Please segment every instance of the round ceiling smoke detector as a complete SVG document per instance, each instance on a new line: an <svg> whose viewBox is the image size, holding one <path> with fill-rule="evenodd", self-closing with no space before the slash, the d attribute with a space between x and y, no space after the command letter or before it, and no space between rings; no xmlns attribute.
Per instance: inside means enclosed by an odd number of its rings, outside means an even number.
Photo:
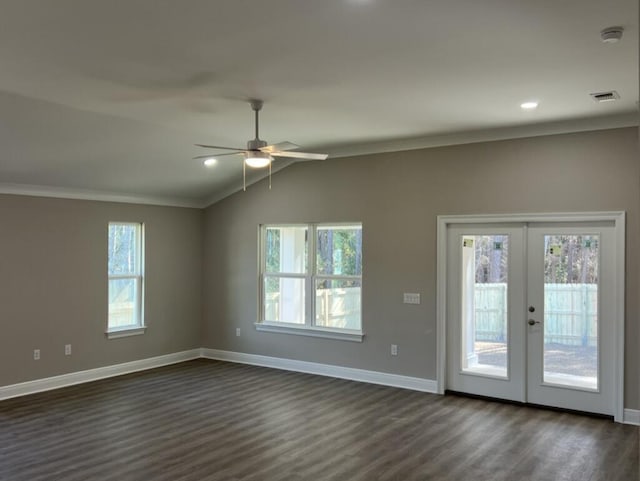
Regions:
<svg viewBox="0 0 640 481"><path fill-rule="evenodd" d="M624 31L623 27L610 27L601 31L601 38L602 42L607 43L615 43L619 41L622 37Z"/></svg>

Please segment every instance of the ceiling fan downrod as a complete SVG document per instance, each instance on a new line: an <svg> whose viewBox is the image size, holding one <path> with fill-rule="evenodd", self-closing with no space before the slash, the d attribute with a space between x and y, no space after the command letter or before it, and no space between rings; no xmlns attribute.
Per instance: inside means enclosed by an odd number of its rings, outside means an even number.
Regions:
<svg viewBox="0 0 640 481"><path fill-rule="evenodd" d="M251 107L255 114L255 138L247 142L247 150L253 151L257 151L267 145L267 142L259 138L259 113L262 108L263 104L262 100L255 99L251 99L250 102Z"/></svg>
<svg viewBox="0 0 640 481"><path fill-rule="evenodd" d="M255 140L259 140L259 113L262 108L263 104L262 100L255 99L251 99L250 104L252 109L255 113Z"/></svg>

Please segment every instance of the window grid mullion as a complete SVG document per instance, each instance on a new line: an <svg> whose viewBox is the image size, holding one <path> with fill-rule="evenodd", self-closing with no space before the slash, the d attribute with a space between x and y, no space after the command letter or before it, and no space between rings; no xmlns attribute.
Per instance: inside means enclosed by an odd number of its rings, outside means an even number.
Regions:
<svg viewBox="0 0 640 481"><path fill-rule="evenodd" d="M107 276L109 280L130 279L135 279L143 277L139 274L111 274Z"/></svg>
<svg viewBox="0 0 640 481"><path fill-rule="evenodd" d="M335 280L347 280L345 281L354 280L361 280L361 276L343 275L318 274L316 274L316 280L320 279Z"/></svg>
<svg viewBox="0 0 640 481"><path fill-rule="evenodd" d="M306 274L284 273L266 273L262 276L265 278L273 277L274 278L284 278L301 279L305 279L308 277Z"/></svg>

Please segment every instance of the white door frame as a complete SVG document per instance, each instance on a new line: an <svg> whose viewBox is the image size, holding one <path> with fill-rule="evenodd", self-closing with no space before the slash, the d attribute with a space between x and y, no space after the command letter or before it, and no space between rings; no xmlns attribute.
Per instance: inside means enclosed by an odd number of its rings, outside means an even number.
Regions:
<svg viewBox="0 0 640 481"><path fill-rule="evenodd" d="M614 421L622 423L624 414L624 351L625 299L625 211L603 212L549 213L515 214L449 215L437 216L437 288L436 292L437 312L437 350L436 373L437 393L444 394L446 382L446 349L447 255L447 229L449 225L460 224L507 223L560 222L564 223L577 222L613 222L615 231L615 253L616 273L615 286L616 292L615 313L613 325L615 342L615 363L616 375L614 381Z"/></svg>

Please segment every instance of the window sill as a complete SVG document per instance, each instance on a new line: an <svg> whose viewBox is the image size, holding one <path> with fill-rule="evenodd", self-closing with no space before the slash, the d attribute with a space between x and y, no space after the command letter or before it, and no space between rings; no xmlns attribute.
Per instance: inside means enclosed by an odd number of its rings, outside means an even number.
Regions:
<svg viewBox="0 0 640 481"><path fill-rule="evenodd" d="M362 342L365 334L360 331L350 330L341 330L302 326L297 326L288 324L274 323L255 323L256 330L259 331L277 333L316 337L355 342Z"/></svg>
<svg viewBox="0 0 640 481"><path fill-rule="evenodd" d="M146 330L146 326L137 326L135 327L114 328L106 331L105 333L108 339L113 339L132 336L140 335L144 334Z"/></svg>

